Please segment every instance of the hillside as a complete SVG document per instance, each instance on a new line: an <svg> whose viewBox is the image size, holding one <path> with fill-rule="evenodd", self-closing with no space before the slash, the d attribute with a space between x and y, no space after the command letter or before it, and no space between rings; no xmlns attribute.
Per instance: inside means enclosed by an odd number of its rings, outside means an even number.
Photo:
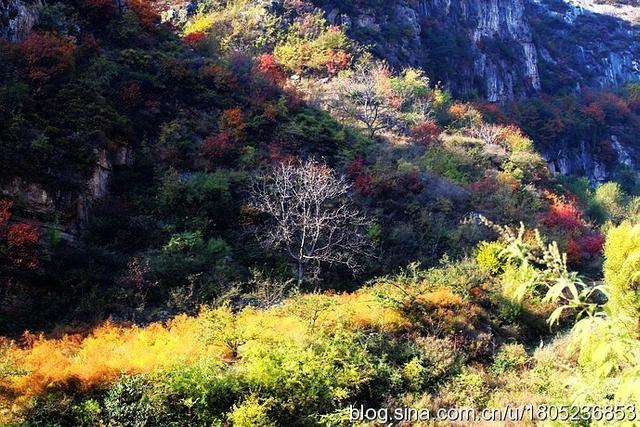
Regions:
<svg viewBox="0 0 640 427"><path fill-rule="evenodd" d="M632 59L636 48L633 6L510 1L412 2L230 1L164 2L95 0L47 2L12 0L0 4L0 401L0 423L8 425L234 425L349 425L349 406L439 408L498 408L505 405L639 403L636 264L639 210L636 135L640 127L640 89ZM598 41L586 29L605 28L610 37Z"/></svg>

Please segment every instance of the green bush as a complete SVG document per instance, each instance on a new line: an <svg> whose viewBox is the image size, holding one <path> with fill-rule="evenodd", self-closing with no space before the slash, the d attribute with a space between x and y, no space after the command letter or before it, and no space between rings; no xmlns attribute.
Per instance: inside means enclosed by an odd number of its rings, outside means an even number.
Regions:
<svg viewBox="0 0 640 427"><path fill-rule="evenodd" d="M307 418L311 414L325 414L350 402L367 382L371 374L371 369L365 349L356 344L357 337L346 332L337 331L333 336L319 336L309 343L294 344L288 343L275 345L265 342L257 342L242 347L240 353L241 363L238 369L242 372L244 387L254 391L259 398L273 399L273 410L278 416L281 425L288 425Z"/></svg>
<svg viewBox="0 0 640 427"><path fill-rule="evenodd" d="M90 427L100 425L101 423L102 408L97 400L91 399L84 401L77 405L73 406L72 412L78 427Z"/></svg>
<svg viewBox="0 0 640 427"><path fill-rule="evenodd" d="M627 196L624 192L619 184L615 182L608 182L597 187L589 206L589 214L598 222L603 223L607 221L611 221L615 224L619 224L625 217L625 209Z"/></svg>
<svg viewBox="0 0 640 427"><path fill-rule="evenodd" d="M502 374L515 369L519 369L524 367L528 360L528 356L523 345L519 344L506 344L500 348L491 367L491 371L496 374Z"/></svg>
<svg viewBox="0 0 640 427"><path fill-rule="evenodd" d="M224 415L239 398L241 389L237 378L233 370L226 370L222 362L212 359L205 359L194 364L185 366L161 375L155 379L162 385L159 391L160 398L163 402L164 414L167 424L177 425L210 426L214 420L224 420Z"/></svg>
<svg viewBox="0 0 640 427"><path fill-rule="evenodd" d="M120 427L121 426L141 427L156 423L161 415L161 408L157 403L152 400L151 395L154 385L146 378L142 376L124 376L109 388L104 399L104 416L109 421L109 425Z"/></svg>
<svg viewBox="0 0 640 427"><path fill-rule="evenodd" d="M423 161L426 168L434 172L460 184L469 184L473 179L475 170L469 159L457 153L437 147L431 147L425 155Z"/></svg>
<svg viewBox="0 0 640 427"><path fill-rule="evenodd" d="M444 394L445 400L455 406L471 408L483 408L488 398L487 390L488 386L481 371L469 369L464 369L461 373L454 377L451 382L447 386Z"/></svg>

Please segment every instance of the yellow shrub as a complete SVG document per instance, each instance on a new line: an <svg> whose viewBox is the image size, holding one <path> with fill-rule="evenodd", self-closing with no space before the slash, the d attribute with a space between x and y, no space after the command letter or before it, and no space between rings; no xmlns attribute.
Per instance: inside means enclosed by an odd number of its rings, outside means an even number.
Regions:
<svg viewBox="0 0 640 427"><path fill-rule="evenodd" d="M265 404L261 403L254 397L250 397L241 404L234 406L229 416L229 419L233 427L269 427L277 425L269 419L266 406Z"/></svg>
<svg viewBox="0 0 640 427"><path fill-rule="evenodd" d="M610 290L609 303L613 311L625 311L634 314L640 313L640 224L636 225L625 223L611 230L607 237L605 247L604 276Z"/></svg>
<svg viewBox="0 0 640 427"><path fill-rule="evenodd" d="M124 374L133 375L165 371L204 360L219 361L243 372L269 376L270 363L280 363L278 357L334 340L340 344L345 336L352 340L360 331L378 330L393 333L411 328L417 320L409 315L404 306L391 301L402 301L405 295L391 279L349 294L312 294L293 297L280 306L262 310L248 308L236 313L227 307L203 309L197 317L182 315L165 324L157 323L145 327L123 326L107 323L94 329L87 336L67 335L59 339L49 339L42 336L33 337L28 346L4 345L0 355L0 408L7 408L14 404L19 408L35 397L51 390L86 392L109 385ZM443 321L448 329L474 321L478 309L450 290L443 288L428 293L423 290L432 286L418 281L403 288L419 296L415 303L425 309L424 322ZM260 402L247 401L234 409L231 421L239 425L255 417L268 425ZM331 391L335 400L344 399L346 391L339 387ZM306 357L321 365L323 360L310 352ZM358 372L346 370L343 374L347 376ZM406 366L407 372L420 366ZM361 382L368 373L357 376Z"/></svg>
<svg viewBox="0 0 640 427"><path fill-rule="evenodd" d="M206 346L200 338L201 332L197 319L182 315L177 317L166 325L153 324L145 328L135 327L122 327L107 323L97 328L87 337L82 339L75 335L66 336L60 339L47 339L39 336L28 349L12 347L10 354L23 374L13 376L8 382L8 386L20 396L29 397L39 394L50 387L88 389L111 382L124 373L132 374L149 372L170 367L195 360L208 354L222 354L219 344Z"/></svg>
<svg viewBox="0 0 640 427"><path fill-rule="evenodd" d="M504 262L501 258L500 255L505 246L499 242L489 242L483 241L477 245L475 258L478 265L481 269L493 275L498 274L502 269Z"/></svg>
<svg viewBox="0 0 640 427"><path fill-rule="evenodd" d="M216 18L215 14L211 13L205 14L199 14L193 17L186 26L184 31L185 35L202 32L206 32L210 30L214 24Z"/></svg>

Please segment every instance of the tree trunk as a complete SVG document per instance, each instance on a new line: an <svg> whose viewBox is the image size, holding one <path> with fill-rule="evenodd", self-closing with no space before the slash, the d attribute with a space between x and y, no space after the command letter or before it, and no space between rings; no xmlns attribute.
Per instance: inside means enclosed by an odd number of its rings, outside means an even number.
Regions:
<svg viewBox="0 0 640 427"><path fill-rule="evenodd" d="M298 263L297 279L298 285L301 285L302 284L305 272L305 267L304 262L300 261Z"/></svg>

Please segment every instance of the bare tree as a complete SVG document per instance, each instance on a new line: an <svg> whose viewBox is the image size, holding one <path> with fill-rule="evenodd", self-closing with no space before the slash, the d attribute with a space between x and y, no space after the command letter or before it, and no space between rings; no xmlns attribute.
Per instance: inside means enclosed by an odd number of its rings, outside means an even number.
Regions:
<svg viewBox="0 0 640 427"><path fill-rule="evenodd" d="M389 97L382 86L381 81L389 76L389 71L383 64L371 63L358 63L348 76L340 79L335 87L332 99L332 107L342 114L358 121L365 125L371 138L379 131L391 127L391 115L394 109L389 101Z"/></svg>
<svg viewBox="0 0 640 427"><path fill-rule="evenodd" d="M252 189L252 206L259 211L268 214L269 220L259 231L262 245L268 248L282 249L295 264L296 276L299 283L308 275L312 274L315 279L319 273L321 265L330 265L341 264L356 272L359 255L367 255L370 246L366 231L369 222L353 205L349 194L350 186L343 176L338 176L327 166L314 160L304 162L283 163L274 167L270 174L255 178Z"/></svg>
<svg viewBox="0 0 640 427"><path fill-rule="evenodd" d="M479 139L483 141L487 144L498 144L503 134L503 128L499 126L493 125L481 124L481 125L474 127L469 131L469 135L475 138Z"/></svg>

